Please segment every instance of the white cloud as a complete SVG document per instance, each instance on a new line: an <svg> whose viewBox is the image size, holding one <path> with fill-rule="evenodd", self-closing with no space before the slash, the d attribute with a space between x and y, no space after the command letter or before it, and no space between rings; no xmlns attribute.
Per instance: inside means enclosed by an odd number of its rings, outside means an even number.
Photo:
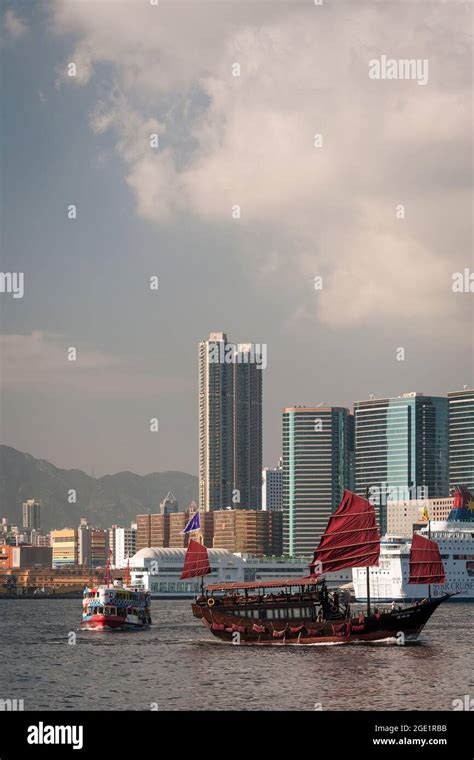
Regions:
<svg viewBox="0 0 474 760"><path fill-rule="evenodd" d="M469 173L466 169L470 145L469 40L463 33L469 14L461 3L431 5L417 4L333 4L327 7L257 3L208 5L196 2L150 5L143 3L82 3L56 0L53 18L57 33L73 33L79 38L70 59L80 63L79 85L90 81L98 64L112 63L114 80L111 98L98 104L90 122L94 131L116 130L118 151L126 165L126 180L136 196L138 214L159 223L178 221L182 214L194 215L207 223L228 226L230 236L235 230L230 208L238 203L242 212L241 224L280 234L287 247L284 255L269 249L270 265L258 263L255 272L271 269L294 293L305 294L315 274L325 273L325 284L314 304L320 320L327 325L406 323L423 331L435 315L440 320L453 318L454 302L446 286L451 272L469 259L469 230L465 220ZM368 80L368 61L379 54L430 59L430 84ZM159 131L162 148L154 153L148 143L149 131ZM407 219L395 220L395 206L406 203ZM254 265L253 253L242 243L242 255L250 268ZM323 148L313 147L314 133L323 134ZM232 77L232 63L241 65L241 77ZM306 313L307 306L296 305L297 313ZM187 109L191 98L199 106Z"/></svg>
<svg viewBox="0 0 474 760"><path fill-rule="evenodd" d="M24 36L28 30L28 26L26 23L13 9L10 8L5 11L4 18L4 27L10 38L16 40Z"/></svg>

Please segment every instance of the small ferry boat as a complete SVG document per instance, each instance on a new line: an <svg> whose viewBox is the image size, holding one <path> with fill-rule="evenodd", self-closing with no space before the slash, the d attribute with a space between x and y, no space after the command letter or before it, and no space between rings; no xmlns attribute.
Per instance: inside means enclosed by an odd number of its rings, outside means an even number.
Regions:
<svg viewBox="0 0 474 760"><path fill-rule="evenodd" d="M151 623L150 604L150 596L149 592L134 589L123 585L120 580L116 580L111 584L101 585L94 588L85 588L83 596L83 611L81 627L95 629L139 629L148 627Z"/></svg>
<svg viewBox="0 0 474 760"><path fill-rule="evenodd" d="M202 621L212 634L224 642L247 645L313 645L392 640L398 643L416 639L436 608L452 594L446 594L434 599L429 598L405 608L395 605L385 610L371 607L369 586L367 590L367 609L353 614L349 600L337 591L329 593L323 574L350 567L379 565L380 539L373 507L368 500L345 490L340 506L330 519L310 567L310 575L298 579L212 584L205 587L201 579L201 592L192 606L193 615ZM412 545L410 560L410 583L443 584L445 580L443 564L436 542L418 535ZM211 572L206 548L195 540L190 540L181 578L203 576Z"/></svg>

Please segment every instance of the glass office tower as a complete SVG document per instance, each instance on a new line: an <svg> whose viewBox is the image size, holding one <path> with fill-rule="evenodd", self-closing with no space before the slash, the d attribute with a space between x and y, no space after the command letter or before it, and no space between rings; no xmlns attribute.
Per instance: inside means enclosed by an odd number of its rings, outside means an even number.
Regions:
<svg viewBox="0 0 474 760"><path fill-rule="evenodd" d="M339 407L290 407L283 410L283 528L284 554L295 556L312 556L327 525L328 519L339 503L344 490L350 483L350 433L347 409Z"/></svg>
<svg viewBox="0 0 474 760"><path fill-rule="evenodd" d="M364 496L368 487L372 497L378 493L378 500L374 502L378 508L381 531L386 531L386 499L433 498L449 496L448 473L448 398L427 396L417 393L408 393L396 398L372 399L354 404L355 426L355 487L358 494Z"/></svg>
<svg viewBox="0 0 474 760"><path fill-rule="evenodd" d="M449 482L451 490L457 485L465 485L474 495L474 389L464 389L464 390L448 393L449 413Z"/></svg>

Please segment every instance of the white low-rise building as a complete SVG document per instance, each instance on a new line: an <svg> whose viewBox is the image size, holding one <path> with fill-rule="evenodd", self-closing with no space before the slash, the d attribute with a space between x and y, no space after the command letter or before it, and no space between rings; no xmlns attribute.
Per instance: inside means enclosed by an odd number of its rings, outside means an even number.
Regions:
<svg viewBox="0 0 474 760"><path fill-rule="evenodd" d="M142 548L130 559L131 584L151 592L152 598L190 598L199 593L201 586L201 578L180 580L186 552L185 548ZM235 554L223 549L208 549L211 573L204 577L204 584L223 582L240 582L261 581L306 577L309 573L309 559L280 557L257 557ZM329 586L345 584L351 579L351 570L325 575Z"/></svg>

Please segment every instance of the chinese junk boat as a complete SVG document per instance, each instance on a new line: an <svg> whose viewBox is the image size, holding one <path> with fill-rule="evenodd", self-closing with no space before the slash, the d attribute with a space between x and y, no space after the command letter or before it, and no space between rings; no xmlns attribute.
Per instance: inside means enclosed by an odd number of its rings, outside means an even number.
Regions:
<svg viewBox="0 0 474 760"><path fill-rule="evenodd" d="M83 594L83 611L81 627L89 629L136 630L146 628L151 624L150 603L151 596L149 592L136 589L130 587L130 574L128 570L125 586L120 579L110 582L109 566L107 572L106 583L93 588L85 588Z"/></svg>
<svg viewBox="0 0 474 760"><path fill-rule="evenodd" d="M374 508L369 501L345 490L340 506L330 519L310 567L310 575L299 579L215 584L201 585L201 593L192 605L193 614L219 639L225 642L253 645L314 645L395 640L399 643L416 639L436 608L452 594L446 594L435 599L428 598L414 605L401 608L394 605L388 610L371 609L369 587L366 611L352 613L350 605L342 593L328 591L324 578L324 573L354 567L379 565L380 537L376 524ZM410 558L410 583L444 583L444 570L437 543L416 535ZM211 572L206 548L192 539L188 547L182 577L186 578L206 575Z"/></svg>

